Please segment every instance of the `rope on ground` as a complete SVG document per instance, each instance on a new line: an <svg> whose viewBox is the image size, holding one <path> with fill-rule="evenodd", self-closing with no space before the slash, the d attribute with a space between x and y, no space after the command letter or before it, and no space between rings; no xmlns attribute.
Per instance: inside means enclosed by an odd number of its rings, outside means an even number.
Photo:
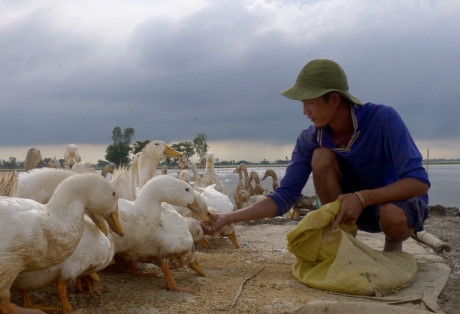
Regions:
<svg viewBox="0 0 460 314"><path fill-rule="evenodd" d="M238 299L241 294L243 286L247 283L246 282L250 280L255 277L265 269L265 266L250 276L245 278L240 285L237 290L237 292L234 298L232 303L226 308L222 308L218 310L223 311L224 311L230 308L230 309L234 307Z"/></svg>

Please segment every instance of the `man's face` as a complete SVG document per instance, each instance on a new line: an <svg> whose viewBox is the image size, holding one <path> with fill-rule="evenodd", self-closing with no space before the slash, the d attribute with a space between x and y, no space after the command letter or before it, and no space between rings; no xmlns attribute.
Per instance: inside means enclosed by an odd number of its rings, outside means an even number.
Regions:
<svg viewBox="0 0 460 314"><path fill-rule="evenodd" d="M312 122L316 128L322 128L330 124L333 119L335 115L335 111L336 107L334 104L334 94L331 94L327 102L324 100L323 96L316 98L302 101L303 107L303 114L307 116Z"/></svg>

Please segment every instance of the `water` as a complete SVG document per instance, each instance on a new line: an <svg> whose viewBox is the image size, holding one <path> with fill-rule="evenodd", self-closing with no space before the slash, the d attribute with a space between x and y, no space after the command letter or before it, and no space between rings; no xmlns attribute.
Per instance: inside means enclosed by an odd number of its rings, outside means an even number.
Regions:
<svg viewBox="0 0 460 314"><path fill-rule="evenodd" d="M220 179L224 188L224 193L228 195L230 193L234 191L238 183L239 178L238 173L234 173L235 167L231 168L215 168L216 173ZM267 169L272 169L276 174L279 183L284 176L286 167L255 167L247 166L248 174L252 171L256 171L259 176L260 180L262 179ZM314 187L311 179L309 179L302 193L305 195L314 195L315 193ZM261 186L264 188L268 188L271 192L272 188L272 178L268 177L263 181L261 181Z"/></svg>
<svg viewBox="0 0 460 314"><path fill-rule="evenodd" d="M442 165L429 165L428 170L429 178L431 183L431 187L428 193L430 201L430 205L442 205L446 207L455 207L460 208L460 164L446 164Z"/></svg>
<svg viewBox="0 0 460 314"><path fill-rule="evenodd" d="M438 204L447 207L455 207L460 208L460 164L442 164L437 165L429 165L428 170L431 186L429 193L430 205L436 205ZM224 188L224 193L228 195L234 191L238 182L238 174L233 172L235 167L229 168L215 168L217 174L221 180ZM256 170L261 180L265 173L265 170L269 168L275 171L279 183L285 174L285 167L253 167L247 166L248 172L249 173ZM314 195L315 192L311 176L302 192L305 195ZM271 189L272 181L270 177L261 182L262 187Z"/></svg>

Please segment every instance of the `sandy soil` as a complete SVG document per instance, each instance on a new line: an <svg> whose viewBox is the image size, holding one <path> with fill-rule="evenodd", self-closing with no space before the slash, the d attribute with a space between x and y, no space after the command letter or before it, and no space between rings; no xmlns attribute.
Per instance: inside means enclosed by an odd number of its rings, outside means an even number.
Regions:
<svg viewBox="0 0 460 314"><path fill-rule="evenodd" d="M69 300L75 310L85 313L270 313L287 313L310 301L325 299L324 293L308 287L295 280L291 273L291 267L296 258L286 250L286 234L299 220L277 219L261 223L242 223L235 226L240 248L236 250L228 239L214 238L208 247L197 247L197 259L206 273L206 277L201 276L187 267L171 271L178 285L194 290L194 293L166 291L163 274L157 267L150 265L148 269L155 271L158 275L152 278L146 277L135 277L128 273L123 273L105 270L99 274L102 280L97 286L102 289L101 295L77 294L69 284ZM451 251L440 253L452 269L449 280L440 297L438 303L446 313L457 313L460 309L460 240L458 236L459 210L455 208L446 209L439 206L434 208L426 224L426 229L451 246ZM37 303L59 306L54 287L32 292L32 299ZM20 303L19 295L13 292L13 301ZM347 300L346 296L335 295L334 300Z"/></svg>
<svg viewBox="0 0 460 314"><path fill-rule="evenodd" d="M450 246L450 251L441 253L440 254L451 268L451 272L448 280L439 298L438 303L443 310L447 313L460 313L460 239L459 235L460 213L459 209L454 207L450 208L445 208L441 206L432 206L430 215L425 224L425 230L435 235Z"/></svg>

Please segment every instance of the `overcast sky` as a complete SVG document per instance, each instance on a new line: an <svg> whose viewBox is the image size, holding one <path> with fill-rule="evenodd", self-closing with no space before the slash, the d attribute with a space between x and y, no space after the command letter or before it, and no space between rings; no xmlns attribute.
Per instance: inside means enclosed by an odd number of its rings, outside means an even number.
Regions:
<svg viewBox="0 0 460 314"><path fill-rule="evenodd" d="M407 0L257 1L176 0L154 1L141 0L61 1L39 0L12 1L0 0L0 159L8 159L15 148L56 146L63 152L67 144L105 146L112 143L112 131L115 126L135 128L135 141L160 139L168 143L191 141L199 133L205 133L216 157L229 160L250 158L243 153L274 160L289 154L300 131L311 123L302 115L302 103L283 98L279 92L292 85L304 64L314 58L330 58L340 63L348 75L350 92L365 102L383 103L395 107L406 123L422 153L429 147L431 157L449 158L460 157L460 108L458 91L460 83L460 0L426 1ZM50 157L51 152L42 152L43 157ZM104 159L102 148L99 158Z"/></svg>

